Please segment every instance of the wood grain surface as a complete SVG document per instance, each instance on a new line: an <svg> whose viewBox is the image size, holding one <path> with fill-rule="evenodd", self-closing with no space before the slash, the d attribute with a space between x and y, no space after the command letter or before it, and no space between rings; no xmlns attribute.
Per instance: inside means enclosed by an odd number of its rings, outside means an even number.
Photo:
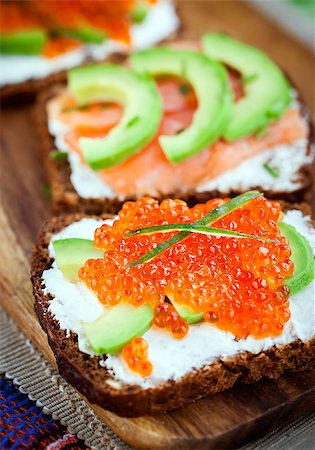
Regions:
<svg viewBox="0 0 315 450"><path fill-rule="evenodd" d="M238 385L226 392L197 402L180 410L171 413L133 419L120 418L97 407L92 406L103 420L111 426L115 432L132 445L139 448L181 449L188 448L200 449L209 448L234 448L302 414L315 408L314 392L315 374L311 372L300 374L288 374L275 381L263 381L253 385ZM29 277L29 261L33 241L43 221L51 215L49 201L41 192L46 183L42 164L38 156L37 141L32 118L32 105L26 104L1 108L1 174L0 241L1 252L0 265L1 304L16 321L21 328L53 364L54 358L46 339L35 317ZM268 20L261 16L245 3L240 1L193 1L179 1L180 11L188 35L197 36L206 31L224 31L263 48L285 69L300 89L310 107L314 107L313 64L311 52Z"/></svg>

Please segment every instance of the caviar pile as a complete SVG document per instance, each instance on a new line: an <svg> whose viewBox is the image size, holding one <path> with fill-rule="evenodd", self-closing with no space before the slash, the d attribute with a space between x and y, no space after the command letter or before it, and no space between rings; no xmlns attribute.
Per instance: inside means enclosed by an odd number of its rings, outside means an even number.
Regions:
<svg viewBox="0 0 315 450"><path fill-rule="evenodd" d="M228 200L214 199L190 209L182 200L165 200L160 203L150 198L125 203L119 213L119 220L115 221L112 227L105 224L95 231L95 246L104 250L104 259L88 260L79 272L79 276L90 288L94 290L103 304L110 305L125 301L133 305L139 305L149 302L155 305L164 301L167 295L177 303L191 307L194 311L203 313L205 319L222 329L230 331L239 338L251 335L257 338L279 335L290 316L288 299L289 291L284 284L286 278L292 276L294 268L290 258L291 252L287 239L281 236L276 222L283 217L279 203L268 201L262 197L258 197L243 207L235 210L212 225L214 226L278 240L277 244L255 240L193 234L147 262L130 269L125 267L174 234L158 233L127 238L125 232L144 227L172 223L193 223Z"/></svg>
<svg viewBox="0 0 315 450"><path fill-rule="evenodd" d="M130 369L144 377L150 375L152 371L152 364L147 360L148 354L148 345L145 339L137 335L129 344L125 345L122 351L122 356L125 361Z"/></svg>
<svg viewBox="0 0 315 450"><path fill-rule="evenodd" d="M183 319L181 317L176 310L172 304L166 302L156 304L153 323L158 327L167 329L175 338L182 338L187 334L188 330L188 323Z"/></svg>

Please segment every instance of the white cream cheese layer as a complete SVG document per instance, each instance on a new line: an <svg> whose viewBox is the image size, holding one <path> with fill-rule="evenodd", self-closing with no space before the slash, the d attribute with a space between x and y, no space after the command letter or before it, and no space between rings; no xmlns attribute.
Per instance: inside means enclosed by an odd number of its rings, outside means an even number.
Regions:
<svg viewBox="0 0 315 450"><path fill-rule="evenodd" d="M258 353L271 347L289 343L297 339L308 341L315 333L315 281L290 299L291 318L286 324L282 335L276 338L256 339L250 337L236 341L231 333L220 330L213 325L204 322L195 325L191 325L188 333L184 339L173 339L167 331L152 327L143 335L149 345L149 359L153 365L153 373L147 378L143 378L130 371L120 356L110 356L99 363L113 372L117 381L114 386L119 388L119 382L137 384L147 388L158 385L169 379L178 379L190 371L211 363L218 359L223 359L243 351ZM103 308L94 293L82 282L71 283L65 279L62 273L54 263L52 268L43 272L42 277L46 292L55 295L50 305L50 310L60 323L61 328L77 333L80 350L93 355L81 325L82 321L93 321L98 317ZM93 219L83 219L72 224L54 236L51 240L73 237L92 239L95 228L105 222ZM293 226L309 241L315 253L315 232L309 224L309 217L304 217L301 211L293 210L286 213L284 221ZM49 248L50 256L54 256L51 242Z"/></svg>
<svg viewBox="0 0 315 450"><path fill-rule="evenodd" d="M53 73L82 64L87 58L91 58L101 61L113 52L125 51L129 49L124 44L109 39L100 44L84 45L78 49L66 53L58 57L49 59L42 56L0 55L0 86L18 83L32 79L41 79ZM176 31L179 25L179 21L174 6L170 0L159 0L156 4L151 6L148 14L145 20L140 24L136 24L131 27L131 38L132 44L131 49L140 49L151 46L164 39Z"/></svg>

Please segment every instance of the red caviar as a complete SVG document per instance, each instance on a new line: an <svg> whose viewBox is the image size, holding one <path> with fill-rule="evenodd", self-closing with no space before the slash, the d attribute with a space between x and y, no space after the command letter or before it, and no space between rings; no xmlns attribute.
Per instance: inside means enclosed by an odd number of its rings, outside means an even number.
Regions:
<svg viewBox="0 0 315 450"><path fill-rule="evenodd" d="M154 325L161 328L165 328L172 333L173 337L178 338L183 338L187 334L188 330L188 323L183 319L181 317L173 306L174 305L164 302L156 305L155 309L154 320Z"/></svg>
<svg viewBox="0 0 315 450"><path fill-rule="evenodd" d="M255 240L203 235L195 233L158 255L150 261L130 269L126 265L142 256L175 233L159 233L126 238L126 232L143 227L171 223L192 223L228 200L214 199L190 209L184 201L167 199L160 203L152 198L144 198L135 202L126 202L119 213L119 219L114 222L113 226L103 225L95 231L95 246L104 250L104 259L92 260L87 261L79 273L80 278L95 291L103 304L115 304L123 300L134 305L149 303L156 305L164 301L167 295L178 304L189 306L193 311L203 313L205 320L224 330L231 331L238 339L251 335L257 338L279 335L290 316L288 297L288 290L284 285L285 279L293 275L293 263L290 259L291 251L286 238L282 237L276 224L283 216L279 203L259 197L241 208L235 210L212 225L214 226L278 240L278 243ZM156 311L156 318L159 323L159 316Z"/></svg>
<svg viewBox="0 0 315 450"><path fill-rule="evenodd" d="M152 364L147 360L148 354L148 345L145 339L139 336L134 338L131 342L124 346L122 352L122 356L125 361L130 369L142 376L149 376L152 371Z"/></svg>
<svg viewBox="0 0 315 450"><path fill-rule="evenodd" d="M52 39L48 40L45 45L43 49L42 54L47 58L54 58L65 52L73 50L81 46L80 42L74 39L66 38L62 38L58 37L60 38Z"/></svg>

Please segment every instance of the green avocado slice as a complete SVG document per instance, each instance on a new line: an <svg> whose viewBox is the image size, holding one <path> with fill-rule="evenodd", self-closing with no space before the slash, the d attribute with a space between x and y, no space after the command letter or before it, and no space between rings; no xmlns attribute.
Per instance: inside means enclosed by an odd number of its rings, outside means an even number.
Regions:
<svg viewBox="0 0 315 450"><path fill-rule="evenodd" d="M183 78L189 82L194 89L198 102L198 108L194 115L192 124L180 133L173 136L160 136L159 141L166 156L173 164L178 163L190 157L204 149L218 138L226 127L232 113L232 94L225 68L220 64L211 60L206 56L196 51L179 50L163 47L158 47L134 53L130 58L130 64L136 71L148 73L153 76L171 75Z"/></svg>
<svg viewBox="0 0 315 450"><path fill-rule="evenodd" d="M111 130L105 138L81 138L79 142L86 161L93 170L100 170L115 166L142 149L153 137L156 133L162 116L162 102L154 81L146 75L135 73L124 67L112 64L100 64L76 68L69 71L68 76L69 89L79 104L85 104L93 102L102 101L118 103L124 105L124 112L120 123Z"/></svg>
<svg viewBox="0 0 315 450"><path fill-rule="evenodd" d="M291 296L295 295L308 285L315 277L315 263L313 251L308 241L292 226L284 222L279 222L278 226L282 235L283 235L288 239L292 253L291 258L294 264L294 275L286 280L286 285L289 287Z"/></svg>
<svg viewBox="0 0 315 450"><path fill-rule="evenodd" d="M168 297L174 307L178 313L183 319L187 321L188 324L194 324L199 322L203 320L203 314L198 312L195 312L190 308L186 306L178 304L168 295Z"/></svg>
<svg viewBox="0 0 315 450"><path fill-rule="evenodd" d="M134 337L143 335L150 327L153 319L154 311L152 306L148 304L136 307L123 303L120 304L106 309L100 317L93 322L85 322L82 324L87 338L94 352L98 354L113 354L117 353Z"/></svg>
<svg viewBox="0 0 315 450"><path fill-rule="evenodd" d="M92 240L77 238L67 238L53 241L53 246L55 254L55 259L57 266L63 273L66 279L72 282L78 281L78 271L88 259L92 259L103 258L104 253L102 250L95 248L94 243Z"/></svg>
<svg viewBox="0 0 315 450"><path fill-rule="evenodd" d="M106 38L106 34L101 31L95 28L87 26L86 27L76 28L59 28L53 31L57 36L64 36L76 39L88 44L98 43L102 43Z"/></svg>
<svg viewBox="0 0 315 450"><path fill-rule="evenodd" d="M33 29L35 30L30 30L0 35L0 54L35 55L40 54L47 39L47 36L45 32L41 30L37 30Z"/></svg>
<svg viewBox="0 0 315 450"><path fill-rule="evenodd" d="M245 89L245 97L240 99L234 106L234 110L233 115L226 128L223 135L226 140L233 141L265 129L270 122L280 117L291 102L290 86L280 69L262 51L240 42L224 34L205 34L202 39L203 50L208 56L229 66L240 72L242 77Z"/></svg>

